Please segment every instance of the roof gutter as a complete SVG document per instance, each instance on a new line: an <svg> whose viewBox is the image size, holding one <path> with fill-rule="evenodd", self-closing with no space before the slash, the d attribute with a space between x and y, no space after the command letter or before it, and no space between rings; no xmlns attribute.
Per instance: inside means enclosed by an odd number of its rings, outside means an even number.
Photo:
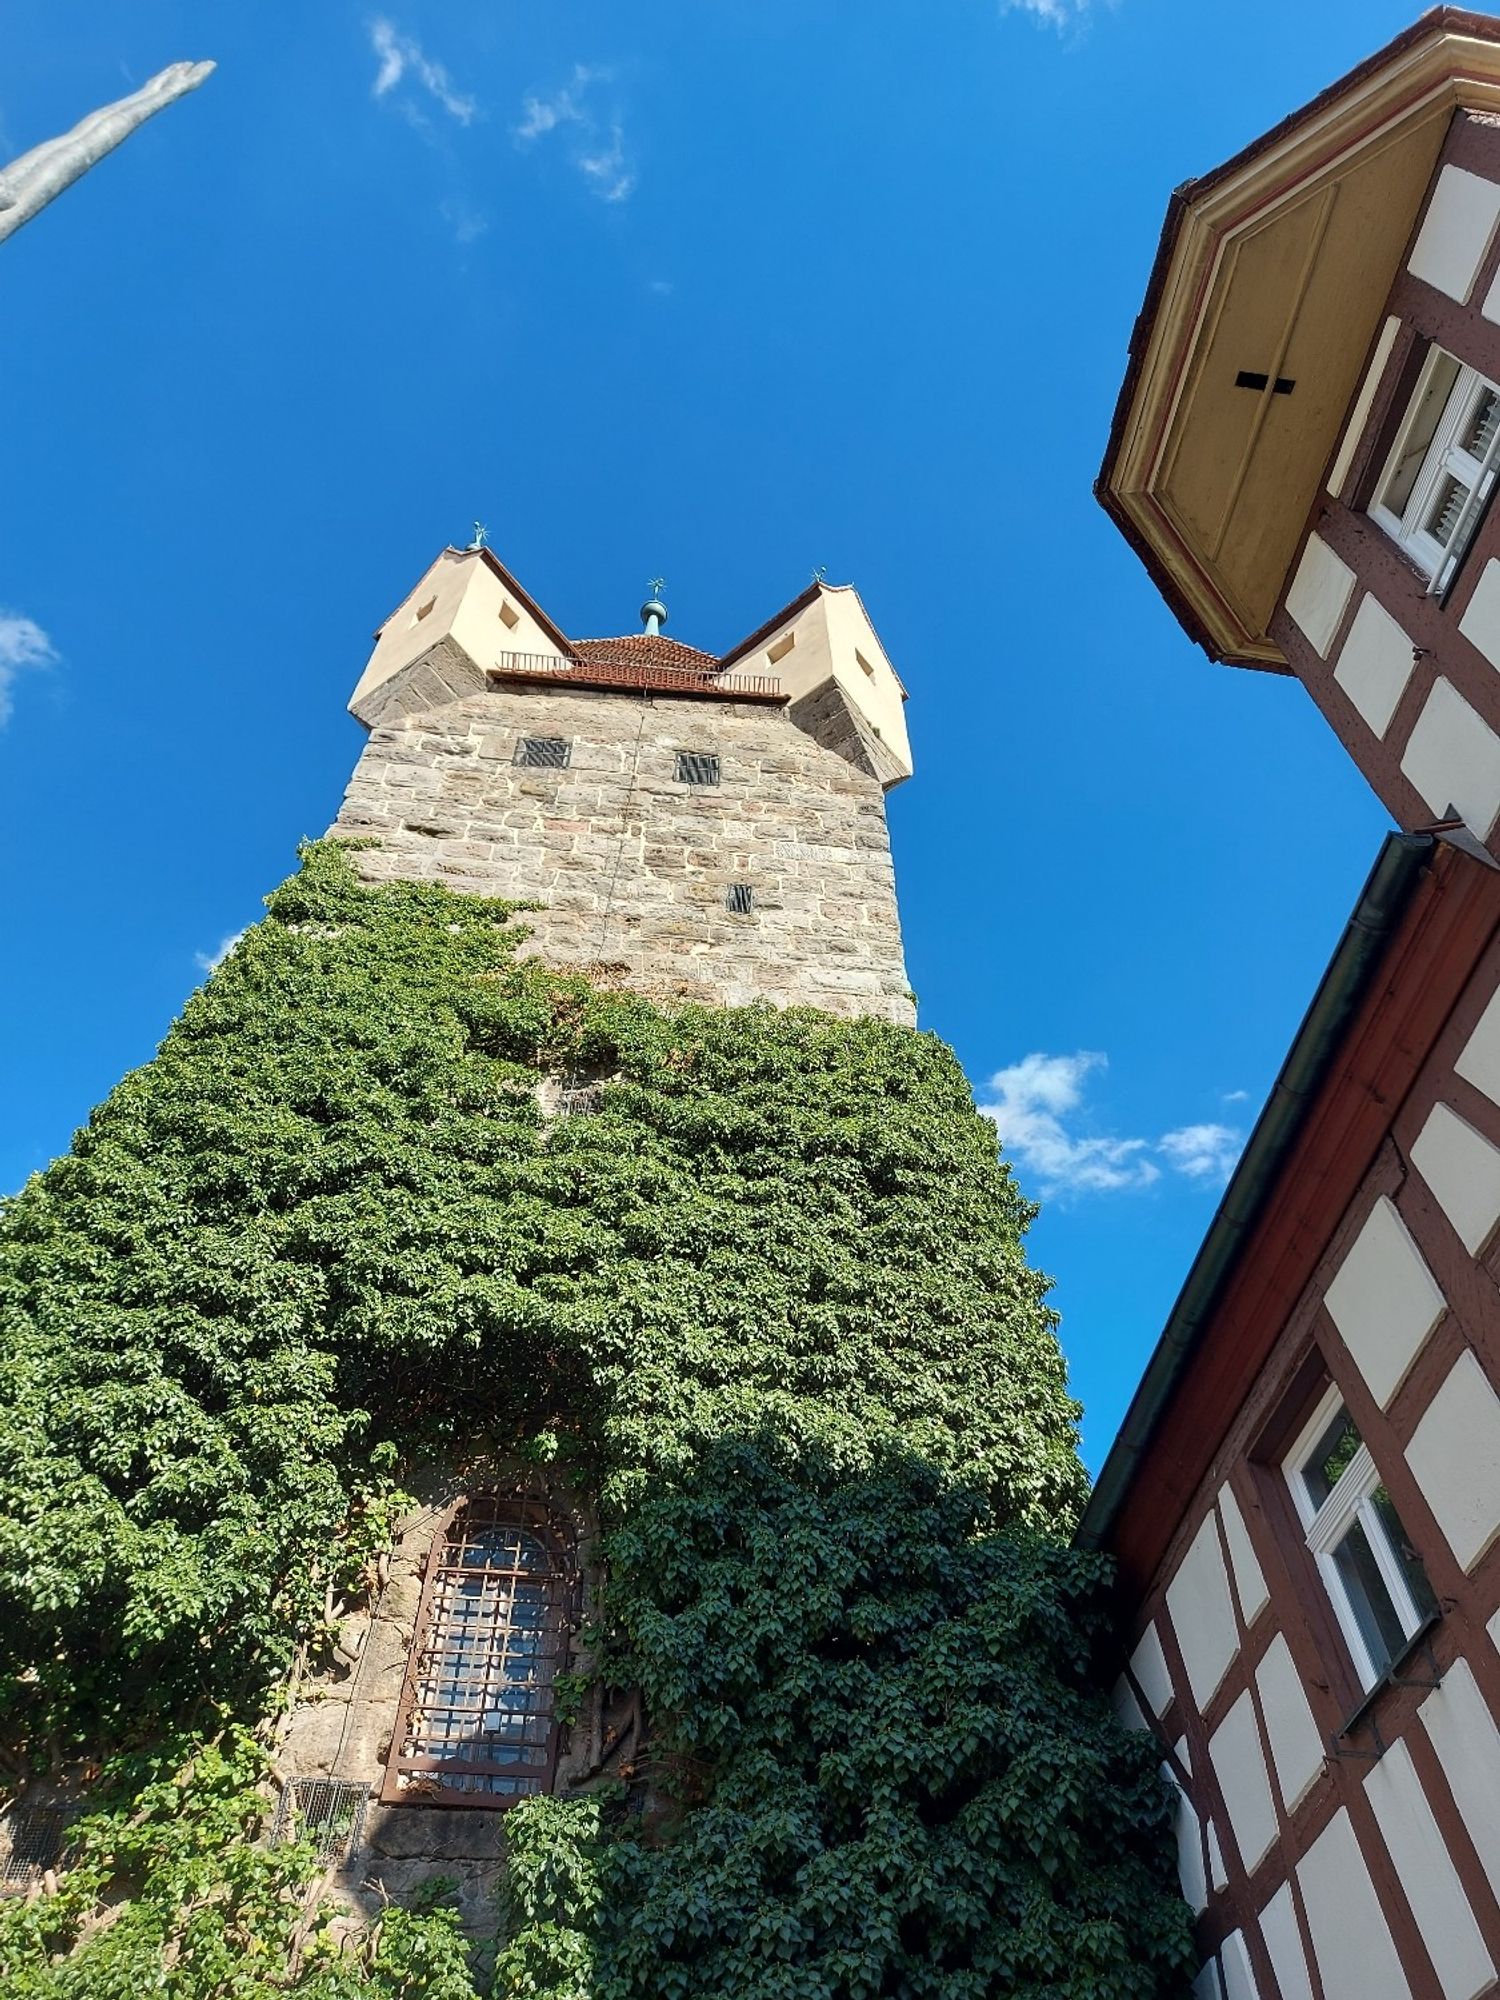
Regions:
<svg viewBox="0 0 1500 2000"><path fill-rule="evenodd" d="M1096 1549L1105 1543L1159 1423L1194 1356L1227 1281L1289 1157L1308 1112L1339 1053L1349 1023L1371 987L1436 844L1431 834L1388 835L1200 1248L1097 1481L1075 1537L1077 1546Z"/></svg>

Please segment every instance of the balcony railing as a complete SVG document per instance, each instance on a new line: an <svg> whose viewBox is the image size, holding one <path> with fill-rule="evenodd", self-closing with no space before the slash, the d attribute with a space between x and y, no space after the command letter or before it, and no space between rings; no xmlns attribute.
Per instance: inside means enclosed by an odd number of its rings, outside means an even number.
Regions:
<svg viewBox="0 0 1500 2000"><path fill-rule="evenodd" d="M693 696L769 702L785 701L778 676L723 674L709 668L697 669L618 659L511 652L501 653L487 675L494 680L517 680L595 688L617 688Z"/></svg>

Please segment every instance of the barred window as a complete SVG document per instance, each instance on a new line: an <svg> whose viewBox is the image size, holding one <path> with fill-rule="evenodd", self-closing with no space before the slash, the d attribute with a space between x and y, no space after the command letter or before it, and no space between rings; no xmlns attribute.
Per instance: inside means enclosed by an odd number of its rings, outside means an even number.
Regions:
<svg viewBox="0 0 1500 2000"><path fill-rule="evenodd" d="M519 738L513 760L518 767L564 769L570 765L571 740L551 737Z"/></svg>
<svg viewBox="0 0 1500 2000"><path fill-rule="evenodd" d="M720 757L714 753L695 753L680 751L676 753L676 777L678 782L700 786L718 786L720 782Z"/></svg>
<svg viewBox="0 0 1500 2000"><path fill-rule="evenodd" d="M576 1569L570 1535L545 1506L516 1496L481 1495L459 1503L435 1538L425 1578L410 1661L382 1796L385 1803L502 1807L551 1787L557 1760L559 1726L555 1715L554 1682L565 1658L576 1593Z"/></svg>
<svg viewBox="0 0 1500 2000"><path fill-rule="evenodd" d="M16 1801L0 1819L0 1893L23 1893L40 1884L48 1870L57 1868L62 1858L73 1813L67 1808L55 1805L30 1805Z"/></svg>
<svg viewBox="0 0 1500 2000"><path fill-rule="evenodd" d="M744 883L734 883L729 885L726 894L726 907L729 912L737 914L750 914L754 907L754 891L752 885Z"/></svg>

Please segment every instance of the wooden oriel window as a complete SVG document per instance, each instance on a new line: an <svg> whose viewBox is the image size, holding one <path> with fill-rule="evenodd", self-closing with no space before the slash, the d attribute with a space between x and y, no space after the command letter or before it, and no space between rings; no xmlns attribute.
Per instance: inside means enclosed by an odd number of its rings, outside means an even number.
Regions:
<svg viewBox="0 0 1500 2000"><path fill-rule="evenodd" d="M387 1804L501 1808L552 1787L559 1749L553 1683L565 1660L576 1609L577 1577L573 1539L565 1523L542 1503L522 1497L492 1494L467 1497L450 1512L433 1542L381 1798Z"/></svg>

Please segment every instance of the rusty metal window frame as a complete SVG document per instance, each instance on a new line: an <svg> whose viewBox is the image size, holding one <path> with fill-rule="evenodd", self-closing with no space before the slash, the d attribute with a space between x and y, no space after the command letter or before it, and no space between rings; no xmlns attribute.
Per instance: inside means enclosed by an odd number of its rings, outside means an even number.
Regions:
<svg viewBox="0 0 1500 2000"><path fill-rule="evenodd" d="M578 1601L576 1550L570 1527L543 1502L521 1495L490 1492L466 1496L440 1522L429 1552L410 1655L381 1794L382 1804L497 1810L553 1788L561 1730L555 1711L554 1679L565 1668Z"/></svg>

